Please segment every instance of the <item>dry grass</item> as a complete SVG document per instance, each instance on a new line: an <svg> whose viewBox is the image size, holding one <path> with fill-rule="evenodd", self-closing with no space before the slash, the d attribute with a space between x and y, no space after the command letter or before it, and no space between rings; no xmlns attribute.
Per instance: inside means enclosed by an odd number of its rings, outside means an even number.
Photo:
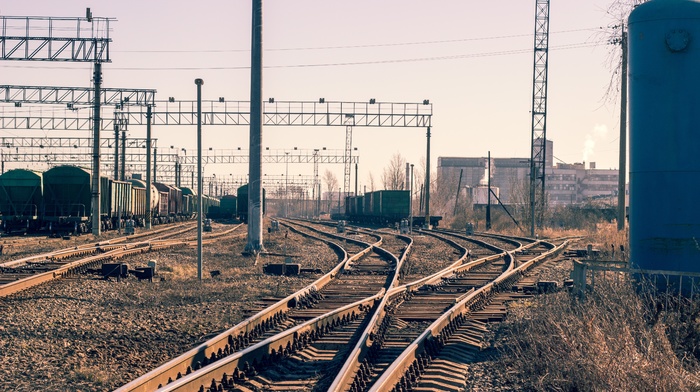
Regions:
<svg viewBox="0 0 700 392"><path fill-rule="evenodd" d="M700 317L697 304L688 304L671 312L661 311L655 306L647 306L654 302L637 294L631 284L623 281L604 281L597 284L594 292L583 302L565 292L541 297L535 300L530 307L513 309L513 317L505 327L506 344L502 349L506 376L510 382L527 390L546 391L700 391L699 359L693 356L693 347L685 346L689 341L697 352L700 332Z"/></svg>

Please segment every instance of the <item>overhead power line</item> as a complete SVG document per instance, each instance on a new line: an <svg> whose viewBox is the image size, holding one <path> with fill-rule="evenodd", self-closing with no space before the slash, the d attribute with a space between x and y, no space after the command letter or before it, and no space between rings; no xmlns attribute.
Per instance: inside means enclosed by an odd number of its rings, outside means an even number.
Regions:
<svg viewBox="0 0 700 392"><path fill-rule="evenodd" d="M512 50L455 55L436 56L428 57L401 59L373 60L326 63L304 64L268 65L263 67L268 69L301 68L332 67L345 66L370 65L438 61L455 60L472 58L489 57L532 53L532 49L516 49ZM212 66L210 67L109 67L109 71L181 71L204 70L249 70L250 66ZM549 50L566 50L595 47L602 43L608 44L603 40L599 41L582 43L569 44L556 47L550 47ZM77 69L79 68L54 66L38 66L31 69ZM21 68L26 69L31 67L23 66L0 66L0 68Z"/></svg>

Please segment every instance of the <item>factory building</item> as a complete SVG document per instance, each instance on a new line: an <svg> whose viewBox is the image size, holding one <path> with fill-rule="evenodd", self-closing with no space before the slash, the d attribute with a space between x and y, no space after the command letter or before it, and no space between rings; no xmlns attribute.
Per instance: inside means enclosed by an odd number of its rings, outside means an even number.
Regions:
<svg viewBox="0 0 700 392"><path fill-rule="evenodd" d="M549 206L578 204L595 199L610 197L612 203L616 205L619 171L616 169L597 169L594 162L590 162L587 169L585 163L567 164L563 163L553 164L553 141L547 141L545 164L546 179L545 184ZM491 186L498 188L501 201L506 204L514 204L529 200L529 187L530 169L529 158L495 158L491 157ZM450 189L456 189L461 174L462 178L460 188L468 189L486 185L487 179L488 157L438 157L437 175L439 181Z"/></svg>

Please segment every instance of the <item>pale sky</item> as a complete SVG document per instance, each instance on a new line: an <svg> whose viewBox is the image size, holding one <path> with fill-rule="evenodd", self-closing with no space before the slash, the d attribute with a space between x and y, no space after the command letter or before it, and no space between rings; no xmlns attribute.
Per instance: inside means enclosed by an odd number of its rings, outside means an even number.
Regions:
<svg viewBox="0 0 700 392"><path fill-rule="evenodd" d="M264 55L263 97L287 100L368 101L371 97L380 102L421 102L428 98L434 105L430 166L435 170L438 156L468 156L529 157L530 153L533 58L534 0L471 1L365 0L341 1L330 0L264 1L263 25ZM250 80L250 1L159 1L1 0L0 16L84 16L86 7L91 7L93 16L117 18L112 25L111 63L103 64L104 87L157 88L157 99L177 98L190 101L196 98L195 78L204 78L203 99L249 100ZM553 0L551 5L547 137L554 142L555 162L596 162L598 168L618 168L619 102L604 100L612 72L607 63L611 48L599 31L615 22L605 13L612 0ZM425 155L425 128L355 128L353 142L360 155L360 187L367 184L370 170L377 180L394 153L399 152L416 166ZM90 86L92 73L90 64L0 61L0 84L64 86ZM342 149L345 141L345 127L264 127L263 145L271 149ZM203 149L248 148L248 127L233 127L204 127ZM174 145L196 151L195 128L183 126L153 128L160 147ZM247 174L247 164L206 166L205 175ZM0 130L0 136L63 136L61 131L36 131ZM312 165L290 165L289 174L312 175ZM284 165L264 165L264 173L284 174ZM321 175L327 168L335 172L342 185L342 165L321 166ZM131 126L129 136L145 138L145 127Z"/></svg>

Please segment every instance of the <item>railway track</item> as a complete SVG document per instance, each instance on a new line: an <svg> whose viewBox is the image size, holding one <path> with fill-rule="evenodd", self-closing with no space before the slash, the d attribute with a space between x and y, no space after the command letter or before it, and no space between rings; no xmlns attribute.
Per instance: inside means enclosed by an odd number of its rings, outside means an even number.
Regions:
<svg viewBox="0 0 700 392"><path fill-rule="evenodd" d="M196 224L186 224L167 227L152 231L129 236L121 237L90 244L85 244L10 261L0 264L0 298L48 281L86 272L89 269L94 268L105 262L113 261L130 256L162 249L193 246L196 236L182 239L170 239L184 234L196 228ZM219 236L227 235L234 231L238 226L228 230L206 236L210 241ZM143 239L147 237L153 237L147 240Z"/></svg>
<svg viewBox="0 0 700 392"><path fill-rule="evenodd" d="M531 270L562 250L568 242L555 245L551 243L538 241L517 250L518 254L509 268L499 277L467 295L436 320L417 338L411 342L378 379L365 387L350 390L389 391L408 391L461 390L464 386L464 376L468 368L468 363L481 348L482 343L481 339L486 329L485 322L501 320L505 314L505 302L523 295L512 291L512 287Z"/></svg>
<svg viewBox="0 0 700 392"><path fill-rule="evenodd" d="M340 235L308 225L284 221L289 229L320 239L336 249L342 260L333 270L312 284L269 307L215 338L127 384L116 391L223 391L366 390L380 382L388 371L396 372L395 365L410 347L446 315L453 314L460 305L469 304L469 311L500 312L500 307L495 308L480 294L520 266L532 264L531 259L541 252L527 249L551 249L534 241L524 246L518 241L502 237L494 238L468 239L471 249L462 246L445 234L428 233L462 249L460 259L447 263L447 267L417 281L397 286L398 274L412 245L410 241L391 239L386 232L373 244L364 243L365 248L349 257L339 243L361 246L347 233ZM399 258L379 246L383 243L402 253ZM468 324L474 328L484 328L476 318ZM510 248L505 250L492 243ZM362 233L366 236L379 234Z"/></svg>
<svg viewBox="0 0 700 392"><path fill-rule="evenodd" d="M385 305L384 288L380 293L319 316L293 328L306 328L310 325L331 325L320 333L306 330L302 332L293 330L279 334L213 364L206 368L164 386L161 390L201 390L212 387L212 378L219 381L213 381L214 390L228 388L229 384L236 385L237 390L308 390L311 385L317 385L317 389L322 390L332 381L332 377L343 363L342 359L346 356L349 349L353 347L352 342L364 339L372 331L363 327L375 324ZM403 250L402 257L394 258L396 265L400 266L411 246L394 240L390 246ZM339 239L348 238L307 226L305 227L317 233ZM398 274L394 272L387 281L392 288L396 283ZM302 337L291 341L288 350L283 341L291 335ZM362 263L348 263L350 271L362 267ZM339 312L348 312L350 308L352 312L344 319L338 316ZM273 362L282 367L271 371ZM383 253L388 251L376 247L380 241L375 244L375 249ZM368 281L360 273L364 286ZM274 373L265 375L262 368ZM376 263L369 263L374 271ZM347 290L341 290L345 296ZM119 390L136 390L125 388ZM330 319L336 322L326 322ZM280 350L285 354L279 355Z"/></svg>
<svg viewBox="0 0 700 392"><path fill-rule="evenodd" d="M288 229L324 242L334 249L340 258L337 266L311 284L263 309L257 309L255 314L237 325L173 360L121 387L117 391L152 391L164 386L176 384L178 379L209 365L252 358L248 365L255 367L260 356L257 352L268 350L284 351L288 343L299 341L304 334L315 337L319 334L325 334L328 328L367 312L388 286L388 280L395 268L372 249L381 243L381 237L375 236L372 243L335 235L307 226L284 222ZM344 247L351 247L353 252L350 257Z"/></svg>

